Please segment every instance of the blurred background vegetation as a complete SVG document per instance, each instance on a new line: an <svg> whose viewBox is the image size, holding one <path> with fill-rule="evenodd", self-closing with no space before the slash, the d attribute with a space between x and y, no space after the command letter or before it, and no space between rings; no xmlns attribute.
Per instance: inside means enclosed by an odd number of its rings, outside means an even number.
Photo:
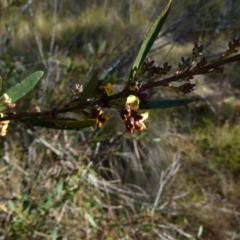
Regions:
<svg viewBox="0 0 240 240"><path fill-rule="evenodd" d="M7 137L0 139L0 239L117 239L121 240L142 239L180 240L185 239L231 240L240 239L240 204L239 200L240 168L240 105L239 62L225 67L225 73L197 77L197 91L188 95L196 100L190 106L173 109L151 111L146 131L132 134L127 134L117 113L112 112L112 118L103 128L90 131L63 131L39 129L35 132L25 129L15 123L11 123ZM84 82L93 68L98 66L107 80L114 82L115 92L123 86L128 75L133 60L148 28L166 4L166 0L124 0L120 1L98 0L57 0L47 1L1 0L0 74L3 79L3 88L7 89L34 71L42 69L45 73L37 88L17 103L16 111L25 111L37 105L44 109L62 106L69 98L71 85ZM161 33L149 55L159 64L168 61L176 71L180 58L190 56L195 42L205 45L204 53L209 61L224 52L229 41L239 35L240 23L240 6L238 1L226 0L173 1L172 9ZM160 88L153 94L159 98L180 98L184 96Z"/></svg>

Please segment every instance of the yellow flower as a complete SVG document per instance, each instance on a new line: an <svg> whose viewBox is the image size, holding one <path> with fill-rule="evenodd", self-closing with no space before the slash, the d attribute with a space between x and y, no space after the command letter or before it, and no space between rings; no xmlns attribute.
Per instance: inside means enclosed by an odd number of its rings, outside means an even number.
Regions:
<svg viewBox="0 0 240 240"><path fill-rule="evenodd" d="M135 119L135 121L134 126L136 130L140 131L146 129L146 127L144 123L144 122L148 117L148 112L144 112L146 113L143 113L139 115L138 114L138 119Z"/></svg>
<svg viewBox="0 0 240 240"><path fill-rule="evenodd" d="M142 113L141 116L143 117L140 121L139 119L139 123L143 126L143 129L146 129L146 127L143 121L146 121L144 120L148 119L148 112L144 112L146 113Z"/></svg>
<svg viewBox="0 0 240 240"><path fill-rule="evenodd" d="M106 94L108 96L112 94L113 92L111 83L106 83L105 85L101 86L99 86L99 89L103 91L105 95Z"/></svg>
<svg viewBox="0 0 240 240"><path fill-rule="evenodd" d="M134 95L129 95L127 98L126 104L130 106L132 111L133 109L134 111L138 110L140 101L139 102L139 98Z"/></svg>

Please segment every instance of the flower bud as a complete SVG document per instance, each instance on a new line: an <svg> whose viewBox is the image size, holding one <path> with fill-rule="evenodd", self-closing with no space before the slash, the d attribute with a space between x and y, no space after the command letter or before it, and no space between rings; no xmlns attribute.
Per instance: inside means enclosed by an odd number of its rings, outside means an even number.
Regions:
<svg viewBox="0 0 240 240"><path fill-rule="evenodd" d="M134 125L135 120L134 119L131 115L129 118L128 117L126 123L129 128L134 129L135 128Z"/></svg>
<svg viewBox="0 0 240 240"><path fill-rule="evenodd" d="M140 131L144 129L143 125L138 121L135 121L134 125L136 130Z"/></svg>
<svg viewBox="0 0 240 240"><path fill-rule="evenodd" d="M100 106L96 105L92 108L92 109L91 113L93 118L98 118L101 114L102 116L103 112Z"/></svg>

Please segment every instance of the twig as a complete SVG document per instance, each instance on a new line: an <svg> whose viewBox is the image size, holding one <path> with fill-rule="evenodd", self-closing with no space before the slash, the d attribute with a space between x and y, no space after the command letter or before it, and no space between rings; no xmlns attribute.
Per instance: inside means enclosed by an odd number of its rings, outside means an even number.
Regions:
<svg viewBox="0 0 240 240"><path fill-rule="evenodd" d="M52 145L42 138L40 137L35 140L38 144L38 142L41 143L47 148L53 152L58 156L62 156L62 152L53 147Z"/></svg>

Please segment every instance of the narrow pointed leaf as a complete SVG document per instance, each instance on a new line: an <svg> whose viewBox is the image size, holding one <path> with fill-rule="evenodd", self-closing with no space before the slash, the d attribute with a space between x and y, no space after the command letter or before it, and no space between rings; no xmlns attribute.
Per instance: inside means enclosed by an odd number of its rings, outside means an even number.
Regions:
<svg viewBox="0 0 240 240"><path fill-rule="evenodd" d="M58 236L58 229L56 228L54 228L52 232L52 240L57 240Z"/></svg>
<svg viewBox="0 0 240 240"><path fill-rule="evenodd" d="M83 88L83 92L81 94L80 92L78 104L80 104L86 101L87 99L92 97L93 96L97 86L97 81L98 71L96 71L92 77L88 82Z"/></svg>
<svg viewBox="0 0 240 240"><path fill-rule="evenodd" d="M97 226L97 224L92 216L87 212L85 212L85 217L88 221L92 227L96 228Z"/></svg>
<svg viewBox="0 0 240 240"><path fill-rule="evenodd" d="M67 129L78 130L96 125L96 120L92 119L88 120L74 121L70 121L54 119L55 120L51 120L55 125L63 129Z"/></svg>
<svg viewBox="0 0 240 240"><path fill-rule="evenodd" d="M165 100L151 101L144 103L140 103L139 108L140 109L153 109L168 108L182 106L190 103L194 101L191 99L181 99L179 100Z"/></svg>
<svg viewBox="0 0 240 240"><path fill-rule="evenodd" d="M10 88L6 93L12 100L13 103L20 99L22 97L32 89L38 82L43 75L44 74L43 71L37 71L30 75L22 81L14 86L15 87Z"/></svg>
<svg viewBox="0 0 240 240"><path fill-rule="evenodd" d="M38 82L42 76L43 74L43 72L41 71L37 71L30 75L22 81L11 88L6 92L5 93L8 97L12 99L12 103L16 102L18 100L28 93ZM0 105L0 111L4 110L7 107L4 105ZM0 98L0 100L3 96L3 94Z"/></svg>
<svg viewBox="0 0 240 240"><path fill-rule="evenodd" d="M164 9L155 21L149 30L143 42L135 60L132 67L129 78L129 81L132 81L136 75L139 69L146 58L152 46L163 26L170 10L171 6L172 0L169 0L168 3Z"/></svg>
<svg viewBox="0 0 240 240"><path fill-rule="evenodd" d="M56 119L30 118L25 118L20 120L22 122L33 127L35 126L45 128L55 129L68 130L80 130L82 129L91 127L95 125L96 124L96 120L93 119L78 121L79 120L69 119L64 120L60 119Z"/></svg>

